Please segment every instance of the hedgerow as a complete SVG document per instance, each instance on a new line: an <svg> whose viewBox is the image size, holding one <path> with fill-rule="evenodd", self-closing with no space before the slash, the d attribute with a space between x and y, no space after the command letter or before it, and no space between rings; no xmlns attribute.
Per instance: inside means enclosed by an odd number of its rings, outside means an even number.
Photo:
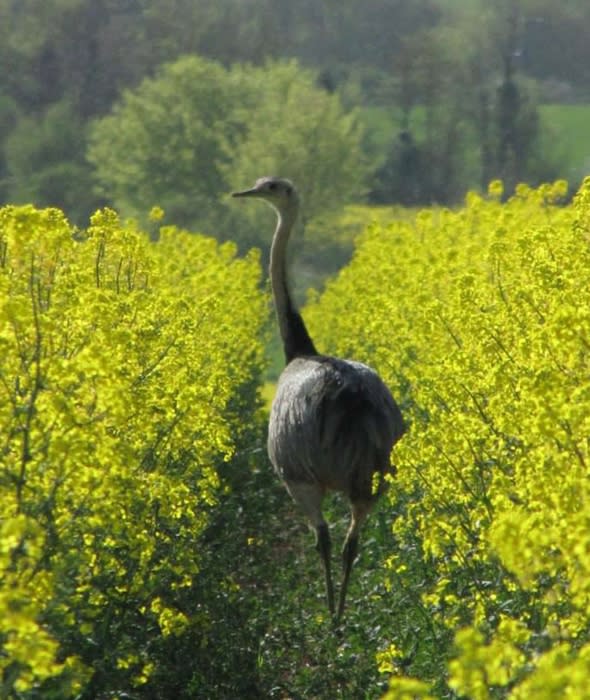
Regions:
<svg viewBox="0 0 590 700"><path fill-rule="evenodd" d="M194 595L201 564L202 537L226 485L219 473L245 445L244 414L255 424L258 407L257 386L262 363L262 330L268 310L260 287L257 255L237 259L234 246L166 227L156 243L108 210L96 212L87 231L74 230L60 211L26 206L0 209L0 649L1 697L90 698L137 692L155 698L163 687L174 687L179 639L188 639L206 646L212 623L206 605ZM230 584L221 580L214 583L220 589Z"/></svg>
<svg viewBox="0 0 590 700"><path fill-rule="evenodd" d="M373 661L389 681L388 699L440 697L499 698L587 698L590 663L590 497L588 478L590 439L590 183L587 179L571 205L561 206L567 187L562 181L533 190L521 185L509 201L501 202L502 184L493 182L486 197L470 193L462 210L426 210L389 226L372 225L361 239L351 263L307 310L306 317L320 345L331 352L362 359L377 367L400 398L411 428L393 452L399 471L387 498L395 542L382 575L392 601L406 600L406 607L385 611L381 621L383 638Z"/></svg>

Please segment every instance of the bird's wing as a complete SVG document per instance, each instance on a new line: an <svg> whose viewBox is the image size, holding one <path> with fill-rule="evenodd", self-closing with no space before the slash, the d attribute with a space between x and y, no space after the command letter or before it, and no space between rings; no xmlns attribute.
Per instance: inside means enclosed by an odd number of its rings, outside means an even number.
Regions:
<svg viewBox="0 0 590 700"><path fill-rule="evenodd" d="M404 432L404 426L401 413L388 388L373 369L359 362L329 358L322 364L323 379L319 387L322 394L319 413L320 423L320 440L329 441L341 435L346 435L349 431L362 430L375 449L388 451Z"/></svg>

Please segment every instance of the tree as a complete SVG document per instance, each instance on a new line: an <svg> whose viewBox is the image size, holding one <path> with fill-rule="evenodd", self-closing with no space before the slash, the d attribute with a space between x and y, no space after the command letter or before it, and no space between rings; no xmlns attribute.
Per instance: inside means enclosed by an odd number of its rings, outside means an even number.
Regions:
<svg viewBox="0 0 590 700"><path fill-rule="evenodd" d="M372 200L380 203L393 201L408 204L424 204L455 201L465 191L469 176L466 170L470 166L466 156L469 128L465 106L465 82L464 43L462 37L446 26L434 29L422 30L405 38L393 67L395 104L399 111L398 125L399 129L380 168L377 172L372 192Z"/></svg>
<svg viewBox="0 0 590 700"><path fill-rule="evenodd" d="M92 130L88 157L95 170L101 193L124 213L142 218L154 204L162 207L174 223L238 240L244 245L261 244L260 225L264 210L250 211L229 203L224 194L252 183L258 176L278 173L296 180L305 200L306 217L363 195L368 170L361 153L361 133L354 114L344 112L337 95L331 95L317 87L315 73L301 69L297 62L267 63L264 67L238 66L227 69L217 63L193 55L164 66L153 79L146 79L135 92L127 91L110 115L98 121Z"/></svg>
<svg viewBox="0 0 590 700"><path fill-rule="evenodd" d="M357 201L364 197L369 169L362 152L362 131L354 111L345 112L337 94L331 94L317 87L315 74L309 70L304 70L294 61L289 62L271 62L260 68L248 66L232 69L233 78L247 89L249 104L239 109L239 118L246 130L245 137L238 142L231 161L223 166L228 181L238 185L249 184L261 175L270 174L284 175L294 180L303 199L301 222L304 227L311 218L351 201ZM237 207L231 206L232 219L252 242L260 243L260 230L264 231L265 242L269 223L261 224L267 213L262 207Z"/></svg>
<svg viewBox="0 0 590 700"><path fill-rule="evenodd" d="M470 27L471 38L468 62L468 72L471 97L468 101L469 115L477 140L480 157L480 183L483 190L493 178L501 178L510 192L519 181L538 182L540 171L550 179L558 174L548 165L551 155L543 154L540 159L539 120L537 107L530 81L523 79L523 66L522 57L525 52L525 30L528 22L526 14L533 11L536 0L531 1L529 8L524 0L497 0L481 15L479 24L474 21L474 16L466 14L463 18L464 25Z"/></svg>
<svg viewBox="0 0 590 700"><path fill-rule="evenodd" d="M230 93L226 70L217 63L195 57L187 57L161 68L155 78L144 80L137 90L125 92L110 115L95 123L91 132L88 158L95 168L100 193L125 214L142 218L154 204L163 207L174 222L184 226L197 222L200 227L209 229L211 216L218 210L217 195L227 188L219 163L229 158L230 145L237 135L238 124L231 117L239 96L238 90Z"/></svg>

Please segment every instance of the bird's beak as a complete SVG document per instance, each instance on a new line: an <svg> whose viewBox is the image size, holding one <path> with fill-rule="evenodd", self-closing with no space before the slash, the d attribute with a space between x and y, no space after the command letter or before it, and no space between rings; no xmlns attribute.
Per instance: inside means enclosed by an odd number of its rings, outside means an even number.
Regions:
<svg viewBox="0 0 590 700"><path fill-rule="evenodd" d="M253 189L242 190L244 191L233 192L231 196L234 197L243 197L254 196L258 193L256 189L252 188Z"/></svg>

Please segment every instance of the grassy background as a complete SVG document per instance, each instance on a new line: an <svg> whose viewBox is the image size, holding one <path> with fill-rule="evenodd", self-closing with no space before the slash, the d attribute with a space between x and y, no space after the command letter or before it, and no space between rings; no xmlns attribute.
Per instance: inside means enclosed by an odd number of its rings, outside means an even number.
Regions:
<svg viewBox="0 0 590 700"><path fill-rule="evenodd" d="M554 140L554 148L558 149L558 153L567 170L562 176L574 185L590 172L590 104L569 105L551 104L540 106L541 123L547 128Z"/></svg>

